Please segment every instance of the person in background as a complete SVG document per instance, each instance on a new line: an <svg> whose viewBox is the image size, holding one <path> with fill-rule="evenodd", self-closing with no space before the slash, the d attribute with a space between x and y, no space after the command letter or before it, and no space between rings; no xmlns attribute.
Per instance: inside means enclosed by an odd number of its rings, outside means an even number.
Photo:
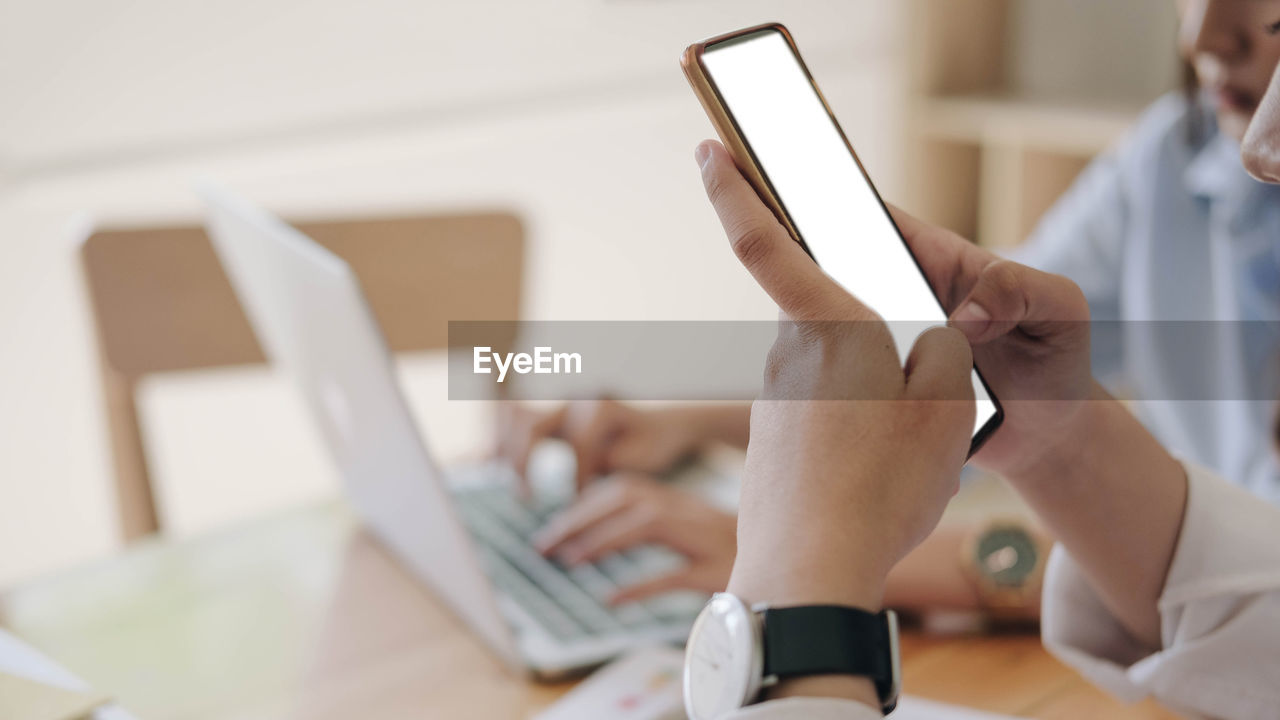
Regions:
<svg viewBox="0 0 1280 720"><path fill-rule="evenodd" d="M1242 165L1240 144L1280 60L1280 0L1179 0L1181 54L1195 71L1188 92L1167 96L1147 111L1121 145L1092 164L1043 220L1029 242L1010 256L1019 262L1070 278L1084 290L1095 325L1091 348L1095 374L1115 391L1142 400L1134 408L1153 433L1182 456L1209 467L1268 501L1280 504L1280 468L1272 432L1280 364L1280 188L1252 178Z"/></svg>
<svg viewBox="0 0 1280 720"><path fill-rule="evenodd" d="M969 369L976 359L998 397L1007 397L1005 424L972 459L1006 477L1058 539L1045 579L1042 631L1046 647L1094 682L1128 700L1150 695L1186 715L1246 720L1276 717L1280 691L1280 508L1191 461L1177 459L1091 376L1089 307L1082 290L1068 279L997 258L956 235L895 212L896 220L953 323L923 334L901 367L883 322L812 263L751 189L722 146L708 140L696 152L705 187L737 256L790 319L822 321L803 334L784 321L773 349L760 400L753 405L738 527L738 552L726 591L749 606L785 607L835 605L875 612L882 607L890 570L931 532L957 485L973 422ZM729 707L720 717L760 720L786 717L867 719L881 715L882 695L870 677L819 674L782 679L744 708ZM1280 182L1280 70L1278 66L1245 135L1244 164L1259 178ZM686 692L697 698L699 675L687 674ZM796 387L814 389L809 397L790 394ZM851 431L863 442L840 442Z"/></svg>
<svg viewBox="0 0 1280 720"><path fill-rule="evenodd" d="M1115 391L1161 401L1138 404L1143 420L1164 445L1272 502L1280 502L1280 474L1273 421L1275 388L1260 387L1280 365L1280 338L1270 331L1280 317L1280 190L1249 177L1241 165L1239 145L1280 59L1280 0L1179 0L1181 54L1194 70L1194 87L1156 102L1119 146L1094 162L1044 220L1015 260L1073 279L1083 290L1097 324L1092 342L1095 372ZM514 411L501 435L499 451L522 469L534 444L547 436L566 439L576 452L582 499L543 531L542 549L570 563L590 560L640 542L661 542L686 555L689 564L669 575L619 593L618 603L679 587L710 591L724 587L732 561L734 516L650 478L713 442L747 447L749 407L731 405L644 411L606 400L568 406L547 414ZM1033 524L995 520L987 524L943 526L896 566L886 588L886 603L897 608L983 610L998 617L1035 617L1040 609L1040 583L1050 539ZM1230 337L1196 348L1166 346L1180 336L1147 321L1217 321L1211 327ZM1005 548L1021 550L1022 563L988 565L1009 556ZM1211 403L1177 401L1192 396L1236 399ZM613 473L621 474L593 486L588 481ZM1188 363L1188 350L1209 354Z"/></svg>

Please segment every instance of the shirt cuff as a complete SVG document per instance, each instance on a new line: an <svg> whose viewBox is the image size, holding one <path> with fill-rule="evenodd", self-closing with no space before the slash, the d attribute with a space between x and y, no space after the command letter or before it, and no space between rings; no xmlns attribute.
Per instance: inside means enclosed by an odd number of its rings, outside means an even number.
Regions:
<svg viewBox="0 0 1280 720"><path fill-rule="evenodd" d="M1187 503L1177 545L1159 603L1162 648L1151 648L1135 640L1108 610L1072 558L1060 546L1053 551L1046 574L1042 614L1042 636L1048 650L1097 685L1126 701L1135 702L1149 695L1184 713L1236 717L1263 717L1280 705L1280 688L1265 679L1280 632L1280 544L1274 541L1280 522L1280 510L1192 464L1184 463L1188 480Z"/></svg>

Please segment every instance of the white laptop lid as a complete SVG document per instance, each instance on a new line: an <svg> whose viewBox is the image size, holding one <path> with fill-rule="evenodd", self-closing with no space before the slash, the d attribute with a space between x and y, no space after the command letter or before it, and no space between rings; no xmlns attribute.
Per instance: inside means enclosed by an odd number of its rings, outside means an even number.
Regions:
<svg viewBox="0 0 1280 720"><path fill-rule="evenodd" d="M282 221L227 191L205 184L199 189L208 206L207 232L259 340L272 363L290 374L301 391L339 468L348 500L370 529L415 574L432 587L513 668L520 665L515 642L498 609L491 585L481 570L476 550L452 507L452 501L403 398L387 346L353 272L342 259Z"/></svg>

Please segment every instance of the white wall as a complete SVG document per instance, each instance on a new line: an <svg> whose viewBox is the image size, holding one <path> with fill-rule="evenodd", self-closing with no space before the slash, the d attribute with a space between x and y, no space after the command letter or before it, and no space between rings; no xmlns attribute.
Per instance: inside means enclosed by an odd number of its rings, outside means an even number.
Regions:
<svg viewBox="0 0 1280 720"><path fill-rule="evenodd" d="M677 69L678 54L690 40L774 18L788 23L869 168L889 197L897 192L900 63L895 59L899 3L885 0L827 0L793 4L758 0L574 0L455 2L248 0L136 0L130 3L51 0L18 6L11 0L0 9L0 489L0 585L116 548L106 448L84 298L74 266L75 238L86 216L113 223L196 219L200 209L188 189L192 176L212 176L280 213L295 215L508 205L526 215L530 236L528 316L542 319L773 318L774 308L733 260L702 194L690 151L711 130ZM264 371L239 371L162 377L143 389L143 410L166 515L179 535L333 491L333 476L288 389ZM405 363L406 386L435 443L453 457L478 448L486 407L446 401L439 359L413 358Z"/></svg>

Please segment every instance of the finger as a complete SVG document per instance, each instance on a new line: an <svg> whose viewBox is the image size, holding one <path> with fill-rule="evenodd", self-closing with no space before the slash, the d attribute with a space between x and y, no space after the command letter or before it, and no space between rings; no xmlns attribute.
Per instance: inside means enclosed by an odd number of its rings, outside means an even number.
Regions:
<svg viewBox="0 0 1280 720"><path fill-rule="evenodd" d="M560 551L565 543L573 541L579 534L623 511L639 500L639 491L621 482L615 481L593 485L570 506L550 520L547 525L535 534L534 545L543 554L553 554Z"/></svg>
<svg viewBox="0 0 1280 720"><path fill-rule="evenodd" d="M558 435L563 426L566 408L562 407L551 413L541 414L512 405L507 411L500 434L498 446L498 456L511 464L517 474L517 489L522 496L527 497L531 496L531 488L528 476L528 465L531 454L540 442Z"/></svg>
<svg viewBox="0 0 1280 720"><path fill-rule="evenodd" d="M632 507L623 512L614 514L579 533L573 540L563 543L560 557L566 564L573 565L585 562L592 562L606 556L638 545L657 541L660 533L661 517L653 513Z"/></svg>
<svg viewBox="0 0 1280 720"><path fill-rule="evenodd" d="M974 391L972 378L973 358L969 342L958 329L935 326L920 335L909 354L904 368L907 381L907 395L917 399L965 401L967 405L972 405Z"/></svg>
<svg viewBox="0 0 1280 720"><path fill-rule="evenodd" d="M618 605L641 600L659 594L676 590L692 589L694 582L687 567L671 573L623 588L612 595L609 600L609 605Z"/></svg>
<svg viewBox="0 0 1280 720"><path fill-rule="evenodd" d="M1053 331L1053 325L1068 322L1084 324L1089 318L1087 302L1077 285L1066 278L1039 271L1010 261L1000 260L988 264L981 271L975 284L950 318L950 324L960 329L972 344L981 344L1010 333L1015 327L1035 337Z"/></svg>
<svg viewBox="0 0 1280 720"><path fill-rule="evenodd" d="M705 141L699 145L695 154L701 167L705 189L738 258L759 284L790 317L797 319L857 319L844 316L851 306L861 307L860 303L847 301L852 297L827 276L793 239L749 184L722 145L714 141Z"/></svg>
<svg viewBox="0 0 1280 720"><path fill-rule="evenodd" d="M602 400L584 404L575 404L569 409L565 424L565 438L572 446L576 459L575 484L577 491L581 492L593 478L605 471L604 462L609 445L619 429L621 408L612 402Z"/></svg>

